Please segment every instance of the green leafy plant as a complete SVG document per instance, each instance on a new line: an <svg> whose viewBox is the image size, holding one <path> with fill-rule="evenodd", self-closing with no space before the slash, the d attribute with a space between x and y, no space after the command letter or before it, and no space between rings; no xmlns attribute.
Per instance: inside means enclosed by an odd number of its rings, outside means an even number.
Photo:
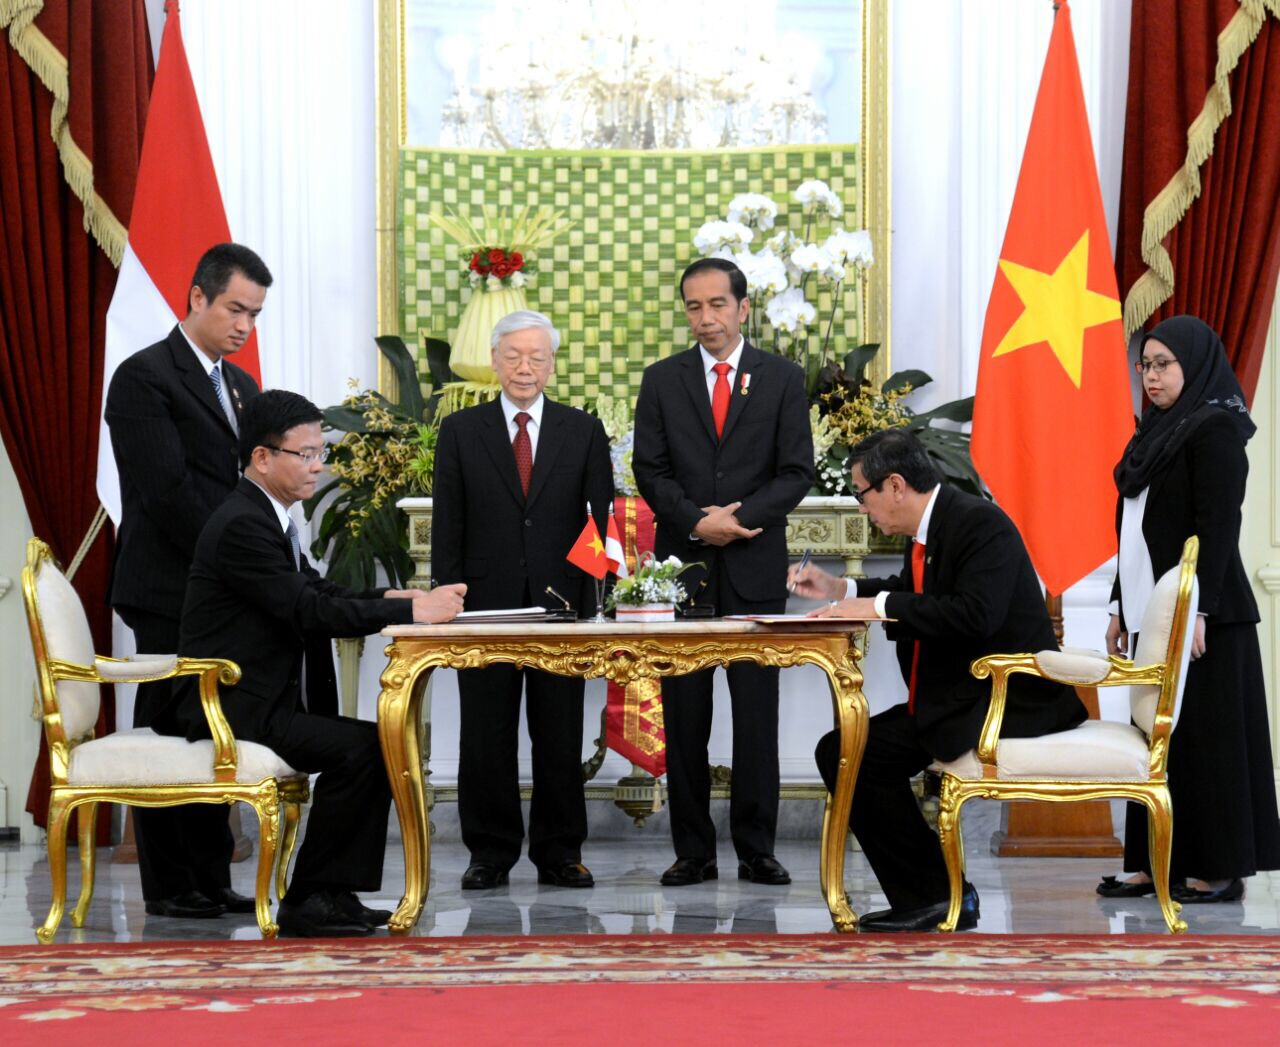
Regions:
<svg viewBox="0 0 1280 1047"><path fill-rule="evenodd" d="M866 369L880 348L875 343L854 348L840 363L828 363L812 375L810 383L811 402L815 405L811 415L820 493L849 494L849 449L873 432L902 426L916 436L945 481L971 493L987 496L970 454L970 434L960 429L934 424L938 422L966 423L972 420L974 397L948 402L926 412L914 412L905 401L911 393L933 381L930 375L920 370L911 369L893 373L877 390L866 377Z"/></svg>
<svg viewBox="0 0 1280 1047"><path fill-rule="evenodd" d="M329 470L332 478L303 503L308 521L324 505L311 553L318 558L328 558L327 578L358 591L376 587L379 566L393 587L405 587L414 574L414 563L408 552L407 519L395 504L401 497L430 494L437 436L438 392L426 399L420 389L416 363L399 337L385 336L374 339L396 376L398 392L395 401L374 390L361 390L323 411L325 431L344 434L331 448ZM425 340L434 390L450 380L448 344L434 339Z"/></svg>

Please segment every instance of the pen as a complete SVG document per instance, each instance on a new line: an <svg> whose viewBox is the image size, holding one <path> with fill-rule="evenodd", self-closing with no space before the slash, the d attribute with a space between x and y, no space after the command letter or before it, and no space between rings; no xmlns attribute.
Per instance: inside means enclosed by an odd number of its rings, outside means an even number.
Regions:
<svg viewBox="0 0 1280 1047"><path fill-rule="evenodd" d="M806 567L811 558L811 550L807 548L804 552L792 581L787 588L788 594L793 594L796 586L796 579L801 571Z"/></svg>
<svg viewBox="0 0 1280 1047"><path fill-rule="evenodd" d="M569 601L562 596L549 585L545 588L545 592L562 602L566 610L572 610L572 606Z"/></svg>

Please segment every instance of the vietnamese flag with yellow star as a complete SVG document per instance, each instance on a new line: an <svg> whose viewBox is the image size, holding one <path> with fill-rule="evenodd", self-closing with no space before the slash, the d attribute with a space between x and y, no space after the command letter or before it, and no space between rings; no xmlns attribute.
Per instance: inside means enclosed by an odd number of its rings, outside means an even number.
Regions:
<svg viewBox="0 0 1280 1047"><path fill-rule="evenodd" d="M602 539L594 517L588 514L586 523L578 538L566 556L567 560L588 574L598 579L602 579L608 574L609 564Z"/></svg>
<svg viewBox="0 0 1280 1047"><path fill-rule="evenodd" d="M1134 428L1121 308L1067 4L1057 12L984 325L972 433L972 457L984 481L1021 532L1037 571L1050 594L1056 596L1115 554L1115 488L1111 474Z"/></svg>

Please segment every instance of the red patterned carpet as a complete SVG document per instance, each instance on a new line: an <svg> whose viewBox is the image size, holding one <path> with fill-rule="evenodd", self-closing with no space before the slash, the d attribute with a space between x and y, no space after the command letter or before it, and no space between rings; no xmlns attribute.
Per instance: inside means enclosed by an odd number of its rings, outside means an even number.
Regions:
<svg viewBox="0 0 1280 1047"><path fill-rule="evenodd" d="M1234 1044L1275 1042L1280 1028L1280 938L1215 936L894 936L781 935L754 937L723 936L393 939L320 942L173 943L1 948L0 953L0 1043L74 1042L216 1044L303 1040L308 1044L417 1043L628 1043L812 1042L815 1037L873 1037L878 1044L934 1040L985 1046L1119 1041L1123 1037L1179 1043L1213 1037Z"/></svg>

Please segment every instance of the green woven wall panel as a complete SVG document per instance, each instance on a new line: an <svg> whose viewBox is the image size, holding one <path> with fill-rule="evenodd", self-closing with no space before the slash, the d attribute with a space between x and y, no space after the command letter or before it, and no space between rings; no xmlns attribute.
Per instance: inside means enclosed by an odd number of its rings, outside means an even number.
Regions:
<svg viewBox="0 0 1280 1047"><path fill-rule="evenodd" d="M800 207L790 196L797 184L812 177L826 181L845 203L844 228L861 229L856 145L709 152L488 152L417 148L402 150L402 221L399 231L403 333L407 344L420 347L423 335L450 340L469 294L460 249L426 218L449 208L478 219L481 206L549 206L566 211L576 225L537 258L538 274L526 291L529 306L549 314L564 336L551 395L581 407L601 392L620 397L634 396L645 365L691 344L676 285L680 271L698 255L691 240L703 222L724 217L729 201L740 192L760 192L772 197L781 209L776 227L803 233ZM849 281L834 340L837 359L860 342L859 281ZM824 289L815 302L824 325L832 310L831 294Z"/></svg>

